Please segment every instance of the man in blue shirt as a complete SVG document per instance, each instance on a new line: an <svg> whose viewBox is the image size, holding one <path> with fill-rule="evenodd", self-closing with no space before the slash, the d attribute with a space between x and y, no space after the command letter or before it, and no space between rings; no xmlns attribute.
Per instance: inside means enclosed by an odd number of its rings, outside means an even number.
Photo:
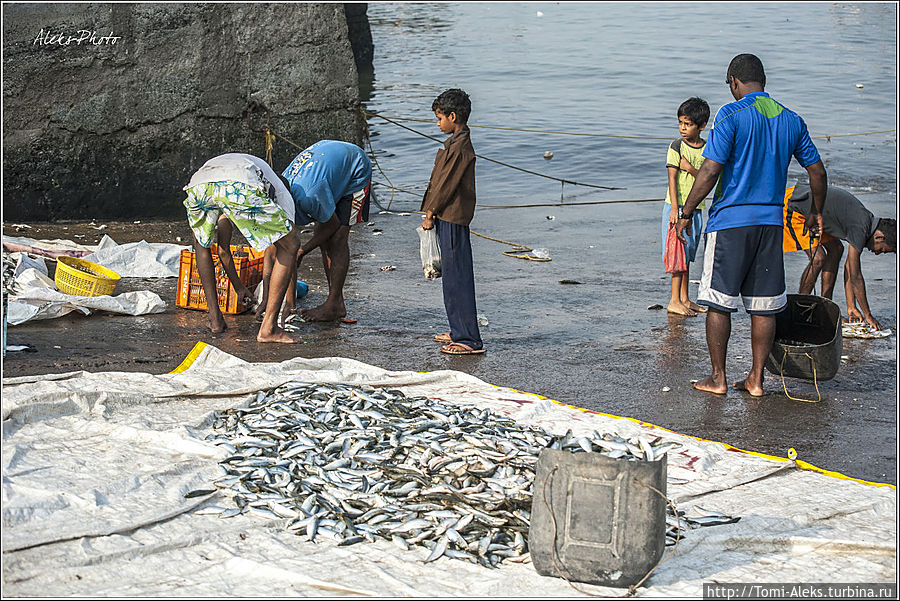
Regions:
<svg viewBox="0 0 900 601"><path fill-rule="evenodd" d="M315 222L312 238L297 251L292 271L293 277L296 281L296 269L305 255L320 247L329 289L328 297L320 306L300 312L305 321L333 321L346 318L343 288L349 266L349 230L351 226L368 220L372 169L370 161L365 152L354 144L333 140L322 140L301 151L281 174L295 202L295 228ZM290 286L286 298L285 313L294 312L297 290ZM267 255L263 273L264 289L262 306L266 306L266 276L274 263L274 258Z"/></svg>
<svg viewBox="0 0 900 601"><path fill-rule="evenodd" d="M733 58L727 70L726 83L736 101L719 108L703 154L705 160L679 216L676 226L678 237L684 241L682 231L690 231L693 210L716 185L716 189L707 220L704 266L697 303L708 307L706 333L712 369L711 376L694 384L696 389L724 395L728 390L725 371L727 345L731 331L731 313L737 311L742 301L751 318L752 365L748 377L733 385L755 396L763 396L763 369L774 339L775 317L786 305L782 241L784 192L789 162L793 156L808 171L814 206L807 217L806 228L817 238L822 230L822 216L827 186L827 173L802 118L764 93L765 75L761 61L753 54L740 54Z"/></svg>

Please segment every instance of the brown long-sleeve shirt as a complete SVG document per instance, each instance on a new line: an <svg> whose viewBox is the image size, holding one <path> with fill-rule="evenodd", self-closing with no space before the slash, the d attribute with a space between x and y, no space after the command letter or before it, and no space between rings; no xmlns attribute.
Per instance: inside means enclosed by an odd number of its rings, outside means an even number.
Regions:
<svg viewBox="0 0 900 601"><path fill-rule="evenodd" d="M420 210L430 211L440 220L461 225L468 226L473 219L476 201L475 186L475 154L470 138L470 132L466 126L443 142L445 148L438 150L430 180L424 196Z"/></svg>

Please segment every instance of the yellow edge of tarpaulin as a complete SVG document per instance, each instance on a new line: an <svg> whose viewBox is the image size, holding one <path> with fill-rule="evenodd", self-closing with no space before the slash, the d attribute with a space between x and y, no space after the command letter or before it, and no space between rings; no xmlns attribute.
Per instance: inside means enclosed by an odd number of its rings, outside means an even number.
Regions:
<svg viewBox="0 0 900 601"><path fill-rule="evenodd" d="M195 345L182 362L181 364L169 373L175 374L184 372L190 367L202 351L206 348L207 344L203 342L197 342Z"/></svg>
<svg viewBox="0 0 900 601"><path fill-rule="evenodd" d="M633 418L604 413L563 403L535 393L525 392L510 388L517 393L531 395L543 400L548 400L558 405L572 409L618 419L625 419L641 425L649 426L705 442L721 444L727 449L772 460L783 462L791 461L790 459L741 449L722 442L709 440L681 433ZM853 481L868 485L882 487L888 487L896 490L896 486L888 483L872 482L850 477L838 472L823 469L801 460L794 460L799 468L820 473L835 478ZM179 366L169 373L181 373L187 370L206 347L206 343L198 342L188 354ZM490 384L496 388L501 387Z"/></svg>
<svg viewBox="0 0 900 601"><path fill-rule="evenodd" d="M536 394L512 389L519 393L532 395L559 405L580 411L597 414L609 417L628 420L638 424L658 428L664 431L686 436L702 442L710 442L723 445L727 449L772 460L783 462L792 461L790 459L742 449L733 446L723 442L709 440L694 436L681 433L633 418L604 413L567 404ZM868 485L882 487L888 487L896 490L896 486L886 483L867 481L847 476L838 472L823 469L801 460L793 460L799 468L820 473L835 478L853 481Z"/></svg>

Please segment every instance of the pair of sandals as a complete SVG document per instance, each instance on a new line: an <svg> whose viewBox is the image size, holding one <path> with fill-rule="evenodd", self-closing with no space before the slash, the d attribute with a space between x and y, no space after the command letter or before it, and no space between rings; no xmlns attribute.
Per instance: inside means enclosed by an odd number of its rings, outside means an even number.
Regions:
<svg viewBox="0 0 900 601"><path fill-rule="evenodd" d="M444 345L441 349L441 352L450 355L469 355L482 354L486 353L485 349L475 349L465 344L453 341L448 331L434 336L433 340Z"/></svg>

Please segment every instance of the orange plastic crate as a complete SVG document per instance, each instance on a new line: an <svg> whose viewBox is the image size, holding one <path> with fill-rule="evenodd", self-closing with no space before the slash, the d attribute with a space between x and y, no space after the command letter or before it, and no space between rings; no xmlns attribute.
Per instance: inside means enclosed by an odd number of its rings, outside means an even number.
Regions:
<svg viewBox="0 0 900 601"><path fill-rule="evenodd" d="M178 285L176 295L176 306L189 309L208 310L208 306L197 269L195 252L189 249L181 251ZM241 281L253 292L262 279L263 261L264 253L255 251L249 247L231 246L231 252L237 273ZM238 314L247 310L250 306L241 303L217 257L217 245L213 244L211 250L214 264L218 302L221 311L226 314Z"/></svg>

